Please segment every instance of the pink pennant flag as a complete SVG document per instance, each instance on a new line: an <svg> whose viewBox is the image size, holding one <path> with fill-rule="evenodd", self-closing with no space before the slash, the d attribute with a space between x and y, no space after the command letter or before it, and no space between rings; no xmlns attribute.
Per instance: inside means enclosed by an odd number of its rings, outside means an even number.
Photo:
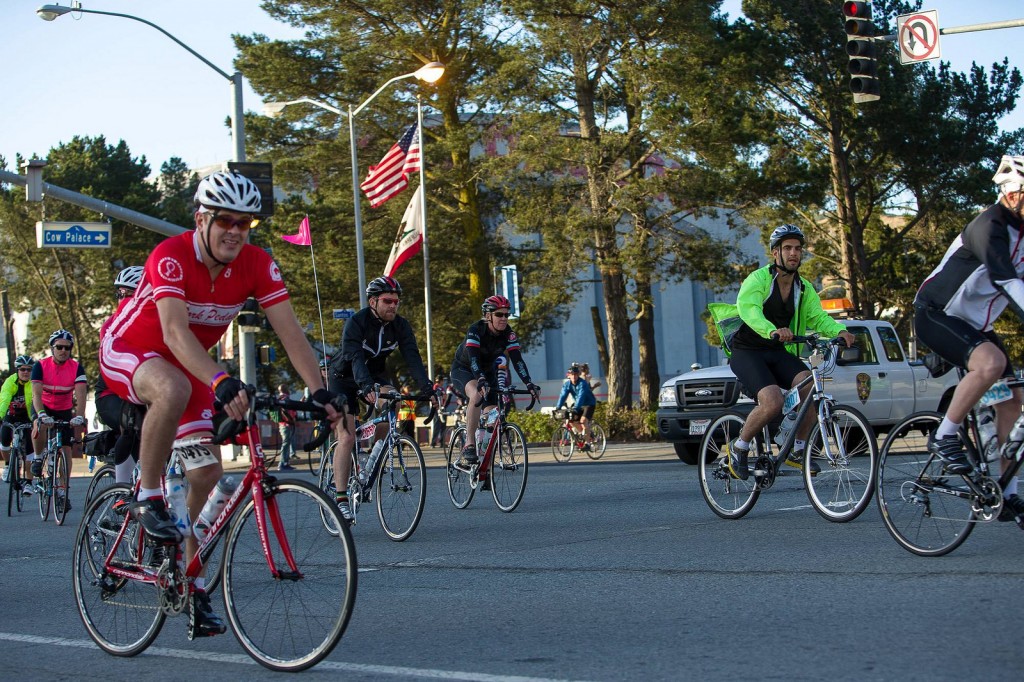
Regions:
<svg viewBox="0 0 1024 682"><path fill-rule="evenodd" d="M310 225L308 215L303 218L300 224L299 232L295 235L282 235L281 238L286 241L296 245L305 246L311 246L311 242Z"/></svg>

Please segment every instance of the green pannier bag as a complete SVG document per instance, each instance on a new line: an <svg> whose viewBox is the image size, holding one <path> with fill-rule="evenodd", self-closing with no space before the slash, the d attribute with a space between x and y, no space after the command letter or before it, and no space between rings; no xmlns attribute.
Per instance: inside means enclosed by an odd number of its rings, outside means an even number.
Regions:
<svg viewBox="0 0 1024 682"><path fill-rule="evenodd" d="M733 337L743 324L742 320L739 315L737 305L728 303L709 303L707 307L718 331L723 349L727 357L731 357L731 345Z"/></svg>

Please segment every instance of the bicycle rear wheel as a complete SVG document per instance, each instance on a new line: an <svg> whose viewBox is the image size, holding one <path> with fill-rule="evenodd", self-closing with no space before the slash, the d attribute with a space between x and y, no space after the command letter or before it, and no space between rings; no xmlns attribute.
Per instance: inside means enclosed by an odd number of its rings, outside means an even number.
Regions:
<svg viewBox="0 0 1024 682"><path fill-rule="evenodd" d="M400 542L409 538L415 530L422 516L426 497L426 468L423 455L418 445L408 437L402 435L393 441L391 451L384 455L377 480L377 491L376 500L378 515L382 528L391 540Z"/></svg>
<svg viewBox="0 0 1024 682"><path fill-rule="evenodd" d="M561 462L570 461L573 450L572 446L573 440L573 436L568 428L563 425L556 428L551 440L552 453L556 461Z"/></svg>
<svg viewBox="0 0 1024 682"><path fill-rule="evenodd" d="M732 442L739 436L745 417L737 412L725 412L709 425L702 441L698 463L699 476L702 495L706 503L716 515L726 519L739 519L752 509L760 494L753 472L746 481L735 478L730 474L727 463ZM758 450L756 444L752 442L750 452L751 459L757 457Z"/></svg>
<svg viewBox="0 0 1024 682"><path fill-rule="evenodd" d="M85 510L77 534L73 552L74 590L78 612L89 635L101 649L115 656L134 656L144 650L157 638L166 616L159 607L157 588L152 584L112 576L105 571L106 559L118 536L124 521L124 515L114 510L115 503L130 500L132 493L128 485L119 484L101 491ZM113 559L128 569L136 566L145 549L141 530L136 522L131 521Z"/></svg>
<svg viewBox="0 0 1024 682"><path fill-rule="evenodd" d="M16 448L12 448L8 461L8 493L7 514L10 518L12 514L12 508L22 512L22 481L23 477L22 466L22 457Z"/></svg>
<svg viewBox="0 0 1024 682"><path fill-rule="evenodd" d="M320 463L318 471L318 486L332 502L336 500L336 487L334 479L333 454L326 457L322 457ZM338 532L335 522L335 516L328 512L321 510L320 517L326 531L332 536L336 536Z"/></svg>
<svg viewBox="0 0 1024 682"><path fill-rule="evenodd" d="M278 479L266 499L268 524L270 563L280 572L276 578L268 569L268 559L261 544L254 499L250 498L231 524L227 534L222 578L227 617L240 644L257 662L272 670L297 671L311 667L330 654L343 634L353 610L357 587L357 559L352 537L334 502L312 484L297 479ZM329 534L319 514L334 516L333 525L340 531L335 535ZM297 569L291 573L283 547L289 548Z"/></svg>
<svg viewBox="0 0 1024 682"><path fill-rule="evenodd" d="M454 431L446 455L446 478L449 495L454 506L459 509L464 509L470 504L475 493L475 488L472 483L470 474L454 466L461 456L461 451L465 447L467 438L467 430L465 426L459 426Z"/></svg>
<svg viewBox="0 0 1024 682"><path fill-rule="evenodd" d="M87 489L85 503L89 504L97 494L114 484L116 480L115 469L114 465L110 464L103 464L100 468L96 470L90 481L89 485Z"/></svg>
<svg viewBox="0 0 1024 682"><path fill-rule="evenodd" d="M53 496L54 517L57 525L63 525L70 507L70 480L68 456L63 452L59 452L56 457L54 471L52 490Z"/></svg>
<svg viewBox="0 0 1024 682"><path fill-rule="evenodd" d="M962 477L943 472L941 461L928 452L927 439L941 421L942 414L925 412L911 415L892 429L883 444L880 455L876 484L878 505L887 530L902 547L919 556L941 556L952 551L965 541L975 526L975 517L970 496Z"/></svg>
<svg viewBox="0 0 1024 682"><path fill-rule="evenodd" d="M597 424L591 424L591 433L592 441L590 448L587 452L588 457L594 460L600 459L605 453L607 445L606 436L603 427Z"/></svg>
<svg viewBox="0 0 1024 682"><path fill-rule="evenodd" d="M500 438L491 460L490 481L493 498L499 509L504 512L512 512L521 502L525 492L528 474L528 453L525 436L519 426L511 423L504 423L501 428Z"/></svg>
<svg viewBox="0 0 1024 682"><path fill-rule="evenodd" d="M878 456L876 437L865 417L855 409L843 406L832 406L827 403L821 407L826 411L824 433L817 422L808 439L803 469L803 476L808 497L815 510L824 518L833 522L848 522L858 517L869 504L874 490ZM810 462L816 462L820 467L820 473L812 475Z"/></svg>

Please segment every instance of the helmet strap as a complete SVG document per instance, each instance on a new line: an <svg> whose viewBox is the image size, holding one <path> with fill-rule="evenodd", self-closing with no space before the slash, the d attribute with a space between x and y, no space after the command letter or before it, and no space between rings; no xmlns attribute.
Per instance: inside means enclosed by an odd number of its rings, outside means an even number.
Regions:
<svg viewBox="0 0 1024 682"><path fill-rule="evenodd" d="M776 268L784 273L789 275L793 275L798 272L799 267L792 269L787 268L781 261L781 259L776 255L774 264Z"/></svg>
<svg viewBox="0 0 1024 682"><path fill-rule="evenodd" d="M211 212L205 232L201 231L199 235L201 245L209 257L218 265L222 267L227 267L229 263L220 260L212 254L212 249L210 245L210 239L209 234L212 223L212 214Z"/></svg>

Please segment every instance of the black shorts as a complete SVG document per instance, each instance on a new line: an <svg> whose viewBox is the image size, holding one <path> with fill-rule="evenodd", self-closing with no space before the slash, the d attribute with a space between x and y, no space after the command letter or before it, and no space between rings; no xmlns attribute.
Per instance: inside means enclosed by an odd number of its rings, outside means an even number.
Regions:
<svg viewBox="0 0 1024 682"><path fill-rule="evenodd" d="M348 407L349 414L359 418L365 409L366 403L360 399L358 393L360 389L354 378L346 377L342 377L332 372L328 377L328 391L345 396ZM394 386L393 380L387 377L374 377L373 381L381 385Z"/></svg>
<svg viewBox="0 0 1024 682"><path fill-rule="evenodd" d="M801 359L783 349L754 350L734 349L730 362L730 366L749 396L756 399L759 392L766 387L776 385L785 390L792 389L795 378L800 374L809 371Z"/></svg>
<svg viewBox="0 0 1024 682"><path fill-rule="evenodd" d="M592 420L595 409L595 405L588 405L590 406L578 407L574 407L572 411L572 421L579 421L581 417L585 417L589 420Z"/></svg>
<svg viewBox="0 0 1024 682"><path fill-rule="evenodd" d="M971 354L975 348L986 342L991 342L998 347L1006 358L1006 364L1002 376L1013 377L1013 367L1001 338L993 330L987 331L978 330L962 319L948 315L941 311L924 306L915 306L915 331L920 342L951 364L966 369Z"/></svg>
<svg viewBox="0 0 1024 682"><path fill-rule="evenodd" d="M450 373L451 382L457 394L463 401L467 400L465 389L467 383L478 378L471 370L458 364L453 364ZM483 405L497 405L497 393L493 391L489 391ZM494 371L485 374L486 380L491 387L497 387L497 375Z"/></svg>

